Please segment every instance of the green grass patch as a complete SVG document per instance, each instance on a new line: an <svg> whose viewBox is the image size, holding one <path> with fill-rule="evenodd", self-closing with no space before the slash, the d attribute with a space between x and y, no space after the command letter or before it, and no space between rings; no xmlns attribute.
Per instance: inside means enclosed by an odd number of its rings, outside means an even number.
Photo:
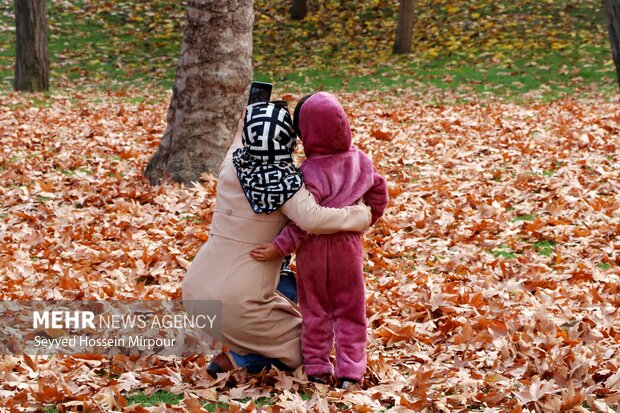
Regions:
<svg viewBox="0 0 620 413"><path fill-rule="evenodd" d="M261 397L259 398L254 400L254 404L257 406L266 406L273 405L275 401L273 397ZM245 398L238 401L241 403L246 403L251 401L253 399L249 398Z"/></svg>
<svg viewBox="0 0 620 413"><path fill-rule="evenodd" d="M202 219L198 215L194 214L190 214L188 215L184 215L180 217L180 219L185 221L189 221L193 223L202 223Z"/></svg>
<svg viewBox="0 0 620 413"><path fill-rule="evenodd" d="M510 218L510 222L524 222L522 221L528 222L535 221L536 217L535 215L529 214L523 214L525 215L520 215L512 218L511 220Z"/></svg>
<svg viewBox="0 0 620 413"><path fill-rule="evenodd" d="M158 405L162 403L173 405L178 405L182 399L183 401L183 395L176 394L163 390L159 390L149 396L145 394L142 390L132 394L125 397L127 401L127 405L135 404L137 403L143 406L147 407L154 406Z"/></svg>
<svg viewBox="0 0 620 413"><path fill-rule="evenodd" d="M75 170L58 168L55 168L55 170L63 175L68 176L72 176L76 174Z"/></svg>
<svg viewBox="0 0 620 413"><path fill-rule="evenodd" d="M493 250L490 251L491 254L496 257L501 257L507 259L512 259L517 257L517 254L509 247L503 244L497 248Z"/></svg>
<svg viewBox="0 0 620 413"><path fill-rule="evenodd" d="M63 175L68 176L72 176L76 175L77 171L88 175L94 174L92 173L94 172L86 168L69 169L55 168L55 170Z"/></svg>
<svg viewBox="0 0 620 413"><path fill-rule="evenodd" d="M533 244L533 247L536 249L537 253L543 256L549 256L554 253L557 244L555 241L549 240L542 240Z"/></svg>
<svg viewBox="0 0 620 413"><path fill-rule="evenodd" d="M120 374L112 373L106 369L100 369L95 371L95 373L100 377L104 377L110 379L118 379L120 376Z"/></svg>
<svg viewBox="0 0 620 413"><path fill-rule="evenodd" d="M216 408L223 409L229 409L231 405L224 403L220 402L216 403L209 402L203 404L203 408L206 410L210 412L215 412Z"/></svg>
<svg viewBox="0 0 620 413"><path fill-rule="evenodd" d="M215 412L216 408L223 409L229 409L230 405L226 403L220 402L217 403L209 402L202 405L204 409L210 412ZM273 397L262 397L254 400L254 405L264 407L274 405L275 401ZM251 401L251 398L245 398L238 401L241 403L247 403Z"/></svg>
<svg viewBox="0 0 620 413"><path fill-rule="evenodd" d="M554 175L555 174L555 170L543 170L542 172L532 171L530 171L526 172L526 174L534 176L539 176L550 177Z"/></svg>

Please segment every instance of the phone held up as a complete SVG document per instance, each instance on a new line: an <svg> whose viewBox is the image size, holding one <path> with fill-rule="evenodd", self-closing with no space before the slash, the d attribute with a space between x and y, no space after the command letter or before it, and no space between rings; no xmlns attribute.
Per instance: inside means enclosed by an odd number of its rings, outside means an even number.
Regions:
<svg viewBox="0 0 620 413"><path fill-rule="evenodd" d="M259 102L269 102L270 100L272 88L272 84L268 83L254 81L251 85L249 97L248 104L249 105Z"/></svg>
<svg viewBox="0 0 620 413"><path fill-rule="evenodd" d="M259 102L270 102L272 88L272 84L268 83L254 81L251 85L249 97L248 104L249 105ZM287 101L283 100L278 100L276 101L271 101L274 105L288 109L288 105Z"/></svg>

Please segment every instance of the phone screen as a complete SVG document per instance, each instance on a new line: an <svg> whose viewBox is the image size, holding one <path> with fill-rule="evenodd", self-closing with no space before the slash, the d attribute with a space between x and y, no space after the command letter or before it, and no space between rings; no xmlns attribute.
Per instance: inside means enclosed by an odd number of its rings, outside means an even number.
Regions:
<svg viewBox="0 0 620 413"><path fill-rule="evenodd" d="M268 83L257 82L253 82L250 89L250 93L248 103L248 105L258 102L269 102L271 94L272 85Z"/></svg>

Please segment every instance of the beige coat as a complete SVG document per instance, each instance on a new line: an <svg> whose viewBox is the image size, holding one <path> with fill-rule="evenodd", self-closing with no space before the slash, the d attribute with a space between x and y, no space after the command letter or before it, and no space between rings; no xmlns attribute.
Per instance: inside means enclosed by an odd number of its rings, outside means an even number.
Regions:
<svg viewBox="0 0 620 413"><path fill-rule="evenodd" d="M355 206L342 209L323 208L316 204L313 196L304 186L278 210L268 215L254 213L242 190L232 163L232 153L242 145L238 133L220 169L215 209L210 229L210 236L193 261L182 283L182 291L186 309L189 314L200 314L200 307L195 300L220 300L222 305L221 332L222 343L230 349L241 354L252 353L279 359L293 369L302 364L300 344L301 316L298 307L276 291L282 259L259 263L248 254L258 244L271 242L289 218L309 233L333 233L341 231L363 231L369 226L370 216L368 208L363 206Z"/></svg>

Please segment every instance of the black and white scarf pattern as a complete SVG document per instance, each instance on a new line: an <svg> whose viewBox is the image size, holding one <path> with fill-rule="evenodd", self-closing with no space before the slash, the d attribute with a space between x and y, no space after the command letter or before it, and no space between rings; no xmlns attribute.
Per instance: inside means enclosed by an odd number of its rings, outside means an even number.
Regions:
<svg viewBox="0 0 620 413"><path fill-rule="evenodd" d="M245 195L253 209L257 213L270 213L276 210L297 192L303 184L303 178L301 172L293 163L293 154L295 146L295 136L289 111L269 103L261 102L248 106L242 136L243 148L237 149L233 155L233 164L236 169L238 178Z"/></svg>

